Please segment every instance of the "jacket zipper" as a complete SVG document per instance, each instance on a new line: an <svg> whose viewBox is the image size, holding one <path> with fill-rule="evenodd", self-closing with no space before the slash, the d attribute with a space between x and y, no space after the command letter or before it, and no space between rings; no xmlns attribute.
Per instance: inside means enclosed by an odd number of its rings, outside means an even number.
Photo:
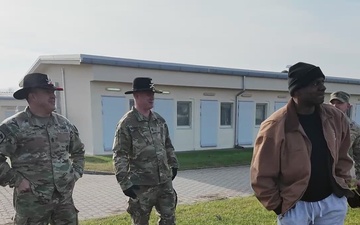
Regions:
<svg viewBox="0 0 360 225"><path fill-rule="evenodd" d="M152 117L151 119L149 115L148 126L152 142L153 147L154 145L154 150L157 161L158 159L157 154L157 150L155 144L152 131L151 128L150 123L152 119ZM161 183L160 171L159 166L157 167L158 173L158 180L159 182L157 183Z"/></svg>
<svg viewBox="0 0 360 225"><path fill-rule="evenodd" d="M50 161L51 163L51 169L53 177L53 182L56 189L55 179L54 172L53 168L54 168L53 164L52 155L52 149L50 137L48 130L48 123L47 125L46 123L45 128L47 134L49 146Z"/></svg>

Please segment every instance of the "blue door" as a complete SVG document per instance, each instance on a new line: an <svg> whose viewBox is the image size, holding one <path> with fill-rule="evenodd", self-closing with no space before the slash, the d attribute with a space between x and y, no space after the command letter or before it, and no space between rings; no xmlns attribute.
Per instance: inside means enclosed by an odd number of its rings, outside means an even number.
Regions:
<svg viewBox="0 0 360 225"><path fill-rule="evenodd" d="M238 128L237 143L239 145L252 145L253 143L253 135L255 123L255 103L251 101L238 101L238 119L237 130Z"/></svg>
<svg viewBox="0 0 360 225"><path fill-rule="evenodd" d="M174 103L172 99L155 99L154 107L154 111L161 115L166 121L169 131L171 141L174 142Z"/></svg>
<svg viewBox="0 0 360 225"><path fill-rule="evenodd" d="M112 149L115 132L116 126L119 121L127 111L127 107L128 107L125 97L103 96L102 97L102 110L103 132L103 141L104 151L111 151Z"/></svg>
<svg viewBox="0 0 360 225"><path fill-rule="evenodd" d="M200 105L201 109L200 110L200 134L201 138L200 143L201 147L216 147L217 145L218 134L219 120L219 105L217 101L213 100L201 100Z"/></svg>

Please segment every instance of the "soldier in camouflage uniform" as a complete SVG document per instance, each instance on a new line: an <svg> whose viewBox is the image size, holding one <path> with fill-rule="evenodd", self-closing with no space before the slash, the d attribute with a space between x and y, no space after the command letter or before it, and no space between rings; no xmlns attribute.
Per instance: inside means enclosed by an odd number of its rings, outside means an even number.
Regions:
<svg viewBox="0 0 360 225"><path fill-rule="evenodd" d="M360 126L354 121L352 121L349 117L348 119L350 124L351 142L351 146L349 150L349 155L353 158L356 177L357 180L360 180ZM338 92L333 92L330 97L330 103L340 110L344 113L348 111L351 106L349 102L350 96L348 93L341 91L336 91Z"/></svg>
<svg viewBox="0 0 360 225"><path fill-rule="evenodd" d="M25 76L23 80L23 87L12 95L17 99L26 99L29 105L26 109L3 121L0 127L0 186L8 185L14 188L13 204L16 212L13 224L20 225L46 225L50 223L56 225L73 225L78 224L77 211L74 205L72 197L73 190L76 180L82 176L84 165L84 146L79 138L77 129L65 118L53 112L55 108L55 99L54 90L63 90L54 86L45 74L33 73ZM6 158L10 158L11 166L6 162Z"/></svg>
<svg viewBox="0 0 360 225"><path fill-rule="evenodd" d="M134 79L133 86L133 90L125 92L125 94L134 94L135 105L132 110L124 115L117 125L113 148L114 155L113 156L116 177L125 195L130 197L128 203L129 205L127 210L131 217L134 225L147 225L151 211L154 205L160 217L158 224L163 225L175 225L175 213L177 197L173 187L172 180L176 177L178 166L178 162L170 139L167 125L164 119L160 115L155 112L151 111L154 103L154 93L164 93L154 88L151 78L143 78L139 77Z"/></svg>

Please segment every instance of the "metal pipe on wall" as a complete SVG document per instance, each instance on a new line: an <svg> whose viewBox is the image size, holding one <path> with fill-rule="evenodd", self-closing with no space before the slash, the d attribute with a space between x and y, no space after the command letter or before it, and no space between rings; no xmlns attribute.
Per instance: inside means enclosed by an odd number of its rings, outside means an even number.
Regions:
<svg viewBox="0 0 360 225"><path fill-rule="evenodd" d="M234 148L238 147L238 96L239 96L246 91L245 86L245 76L242 76L243 80L242 78L242 90L238 93L236 94L235 99L235 121L234 119L235 127L234 125L235 130L234 135L235 133L234 142Z"/></svg>
<svg viewBox="0 0 360 225"><path fill-rule="evenodd" d="M66 96L66 89L65 85L66 87L65 80L65 69L63 68L61 68L61 72L62 84L64 90L63 93L63 101L64 105L63 103L64 108L63 110L63 114L66 118L68 117L67 112Z"/></svg>

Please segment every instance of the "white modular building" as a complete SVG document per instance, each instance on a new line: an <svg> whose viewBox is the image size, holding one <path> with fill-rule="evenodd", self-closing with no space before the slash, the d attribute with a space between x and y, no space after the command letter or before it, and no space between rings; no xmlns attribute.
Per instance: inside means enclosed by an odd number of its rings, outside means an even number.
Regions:
<svg viewBox="0 0 360 225"><path fill-rule="evenodd" d="M27 104L28 103L24 100L17 100L11 95L14 93L10 92L0 92L0 121L2 121L8 117L9 117L15 114L16 112L24 110Z"/></svg>
<svg viewBox="0 0 360 225"><path fill-rule="evenodd" d="M100 155L111 154L115 128L118 121L133 106L133 95L124 95L125 91L132 89L132 82L135 77L152 77L156 88L169 92L168 94L156 94L154 110L166 119L174 147L178 151L233 148L238 146L247 147L253 146L260 124L264 120L276 110L285 105L289 99L287 73L261 71L170 63L79 54L75 55L62 55L40 56L27 73L39 72L48 74L52 81L64 88L63 92L57 92L57 112L67 117L71 122L75 124L86 147L86 155ZM327 102L332 91L342 90L352 94L351 101L353 108L350 113L351 117L360 123L360 80L334 77L327 76L326 81Z"/></svg>

